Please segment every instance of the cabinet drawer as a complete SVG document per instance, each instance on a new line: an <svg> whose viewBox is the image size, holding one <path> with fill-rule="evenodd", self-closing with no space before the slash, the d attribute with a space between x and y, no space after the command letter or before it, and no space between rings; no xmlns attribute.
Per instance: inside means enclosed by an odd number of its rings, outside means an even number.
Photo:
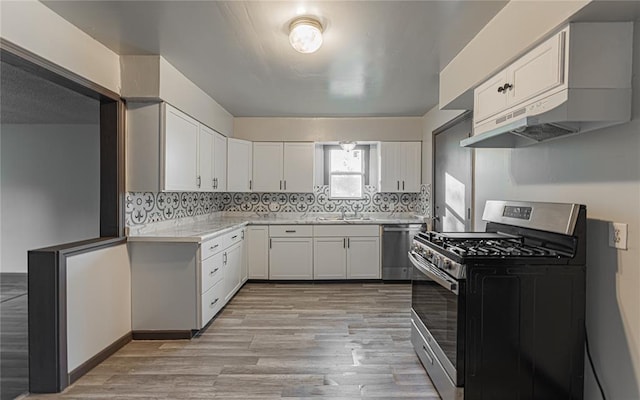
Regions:
<svg viewBox="0 0 640 400"><path fill-rule="evenodd" d="M223 275L223 254L224 253L220 252L211 257L208 258L202 262L201 287L201 293L205 292L209 289L215 284L222 279Z"/></svg>
<svg viewBox="0 0 640 400"><path fill-rule="evenodd" d="M217 283L202 295L201 302L202 300L201 309L201 327L204 327L220 310L224 304L223 281L220 281Z"/></svg>
<svg viewBox="0 0 640 400"><path fill-rule="evenodd" d="M239 229L225 235L224 240L224 247L225 249L243 240L244 236L243 229Z"/></svg>
<svg viewBox="0 0 640 400"><path fill-rule="evenodd" d="M269 237L309 237L313 236L313 227L309 225L270 225L269 228Z"/></svg>
<svg viewBox="0 0 640 400"><path fill-rule="evenodd" d="M351 236L368 237L378 237L380 234L380 229L379 225L313 225L313 233L314 237L347 237Z"/></svg>
<svg viewBox="0 0 640 400"><path fill-rule="evenodd" d="M215 238L214 238L202 243L201 246L201 259L204 260L217 253L221 251L225 248L224 243L225 236L220 236Z"/></svg>

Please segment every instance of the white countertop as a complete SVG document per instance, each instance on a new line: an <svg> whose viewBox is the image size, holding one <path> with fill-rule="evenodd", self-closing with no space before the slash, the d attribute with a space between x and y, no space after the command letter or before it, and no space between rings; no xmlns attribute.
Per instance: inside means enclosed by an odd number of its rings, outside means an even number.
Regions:
<svg viewBox="0 0 640 400"><path fill-rule="evenodd" d="M299 224L318 225L323 224L336 225L359 224L373 224L377 225L396 224L416 224L425 222L424 218L406 213L397 213L393 215L386 213L377 213L365 214L363 219L357 219L335 220L341 215L337 214L316 214L284 213L259 215L252 213L217 212L207 215L183 218L146 224L129 228L128 241L176 242L192 242L199 243L246 225L276 225Z"/></svg>

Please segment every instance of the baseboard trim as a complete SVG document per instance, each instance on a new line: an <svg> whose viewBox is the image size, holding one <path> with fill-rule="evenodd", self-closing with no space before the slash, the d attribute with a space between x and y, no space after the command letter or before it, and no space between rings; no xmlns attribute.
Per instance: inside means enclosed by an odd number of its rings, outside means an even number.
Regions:
<svg viewBox="0 0 640 400"><path fill-rule="evenodd" d="M132 340L132 332L129 332L123 336L94 356L69 373L68 376L69 384L71 384L77 380L99 364L115 353Z"/></svg>
<svg viewBox="0 0 640 400"><path fill-rule="evenodd" d="M133 331L132 334L133 340L168 340L191 339L194 335L194 331L190 330L139 330L137 331Z"/></svg>

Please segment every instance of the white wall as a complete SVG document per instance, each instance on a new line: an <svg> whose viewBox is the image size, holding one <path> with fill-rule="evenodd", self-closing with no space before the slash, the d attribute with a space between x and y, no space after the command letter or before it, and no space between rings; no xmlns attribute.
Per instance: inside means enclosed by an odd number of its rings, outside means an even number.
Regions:
<svg viewBox="0 0 640 400"><path fill-rule="evenodd" d="M36 0L8 1L2 0L0 4L0 36L5 39L15 44L117 93L120 91L120 79L119 56Z"/></svg>
<svg viewBox="0 0 640 400"><path fill-rule="evenodd" d="M242 117L234 119L234 137L254 141L332 141L345 140L368 141L422 141L422 117L393 117L333 118L282 118Z"/></svg>
<svg viewBox="0 0 640 400"><path fill-rule="evenodd" d="M422 183L432 185L433 177L433 131L437 129L465 112L465 110L440 110L437 104L422 117Z"/></svg>
<svg viewBox="0 0 640 400"><path fill-rule="evenodd" d="M633 119L630 123L522 149L476 149L475 176L476 210L482 210L487 199L533 200L580 203L587 205L588 227L587 297L587 325L590 344L597 370L609 399L640 399L640 50L640 23L635 23L634 44ZM628 240L629 248L626 252L608 247L607 239L608 231L607 223L613 221L629 224ZM587 400L600 400L589 368L587 365L585 393ZM481 231L485 225L480 220L481 213L477 211L475 225Z"/></svg>
<svg viewBox="0 0 640 400"><path fill-rule="evenodd" d="M27 250L85 239L99 237L100 190L99 185L99 169L99 125L1 125L0 181L1 205L1 257L0 272L27 272Z"/></svg>
<svg viewBox="0 0 640 400"><path fill-rule="evenodd" d="M67 340L68 370L72 371L98 353L131 331L131 277L130 266L126 244L68 257L67 262Z"/></svg>

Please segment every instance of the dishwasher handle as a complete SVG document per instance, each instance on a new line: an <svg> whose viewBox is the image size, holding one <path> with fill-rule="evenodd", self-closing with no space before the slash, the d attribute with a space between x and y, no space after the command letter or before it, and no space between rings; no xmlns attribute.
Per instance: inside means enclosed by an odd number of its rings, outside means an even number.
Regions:
<svg viewBox="0 0 640 400"><path fill-rule="evenodd" d="M411 225L409 226L404 227L392 226L383 226L383 232L407 232L412 231L419 232L424 230L424 226L422 225Z"/></svg>

